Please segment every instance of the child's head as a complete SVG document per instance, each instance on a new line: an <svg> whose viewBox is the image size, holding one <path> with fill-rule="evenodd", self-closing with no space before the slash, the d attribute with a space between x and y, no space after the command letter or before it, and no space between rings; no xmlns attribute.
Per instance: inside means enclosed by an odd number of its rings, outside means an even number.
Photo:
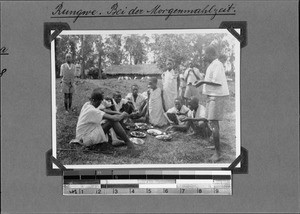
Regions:
<svg viewBox="0 0 300 214"><path fill-rule="evenodd" d="M218 58L220 62L225 63L227 60L227 56L225 54L221 54Z"/></svg>
<svg viewBox="0 0 300 214"><path fill-rule="evenodd" d="M166 60L166 66L168 70L172 70L174 66L174 62L173 59L169 58Z"/></svg>
<svg viewBox="0 0 300 214"><path fill-rule="evenodd" d="M174 101L175 108L178 110L180 110L183 104L182 99L179 97L177 97Z"/></svg>
<svg viewBox="0 0 300 214"><path fill-rule="evenodd" d="M150 87L152 89L156 89L157 87L157 83L158 81L156 77L151 77L149 80L148 87Z"/></svg>
<svg viewBox="0 0 300 214"><path fill-rule="evenodd" d="M217 57L217 53L216 49L212 46L208 46L205 50L204 56L203 59L205 62L209 62L209 63L216 59Z"/></svg>
<svg viewBox="0 0 300 214"><path fill-rule="evenodd" d="M134 84L133 86L132 84L131 90L133 95L137 95L138 93L138 88L139 90L138 85Z"/></svg>
<svg viewBox="0 0 300 214"><path fill-rule="evenodd" d="M72 55L69 53L67 53L65 57L65 59L67 63L71 63L72 59Z"/></svg>
<svg viewBox="0 0 300 214"><path fill-rule="evenodd" d="M199 103L199 99L196 97L191 97L188 101L188 106L192 111L197 109L199 104L197 103Z"/></svg>
<svg viewBox="0 0 300 214"><path fill-rule="evenodd" d="M94 89L91 95L90 100L93 106L97 108L101 103L103 99L104 95L104 92L100 89L102 88L98 88Z"/></svg>
<svg viewBox="0 0 300 214"><path fill-rule="evenodd" d="M122 98L121 93L122 92L118 91L113 94L113 98L117 104L120 103L120 102Z"/></svg>

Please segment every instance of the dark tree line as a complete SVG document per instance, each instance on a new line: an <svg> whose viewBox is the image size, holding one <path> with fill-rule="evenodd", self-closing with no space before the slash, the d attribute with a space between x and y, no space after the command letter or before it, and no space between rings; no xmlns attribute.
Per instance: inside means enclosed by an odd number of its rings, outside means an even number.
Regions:
<svg viewBox="0 0 300 214"><path fill-rule="evenodd" d="M205 66L202 59L204 50L208 45L214 45L219 55L223 55L231 65L231 71L234 72L234 63L235 57L233 49L233 44L224 39L226 34L154 34L150 35L132 34L125 35L119 34L114 34L110 35L61 35L56 40L56 66L57 76L59 73L60 65L65 62L65 53L71 53L75 63L80 63L82 68L81 77L85 78L85 71L96 68L100 79L102 74L100 71L111 65L115 65L128 64L133 65L147 63L156 63L159 68L165 70L165 62L167 58L173 58L175 63L175 68L179 68L180 65L186 67L191 64L196 67L203 70Z"/></svg>

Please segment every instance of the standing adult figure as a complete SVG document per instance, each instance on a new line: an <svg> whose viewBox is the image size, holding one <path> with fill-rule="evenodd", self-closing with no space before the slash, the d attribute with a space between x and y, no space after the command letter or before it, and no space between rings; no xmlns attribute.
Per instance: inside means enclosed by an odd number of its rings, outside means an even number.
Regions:
<svg viewBox="0 0 300 214"><path fill-rule="evenodd" d="M217 53L214 47L210 46L206 48L204 56L204 61L210 63L206 70L206 73L204 81L200 81L195 84L196 87L203 85L203 94L206 95L206 118L209 122L212 132L212 139L215 146L215 152L211 159L213 161L219 160L221 153L220 146L219 121L223 120L224 108L225 104L226 106L226 101L229 95L229 91L227 81L225 74L225 70L223 64L218 60Z"/></svg>
<svg viewBox="0 0 300 214"><path fill-rule="evenodd" d="M173 60L169 58L168 60L167 58L166 64L167 70L160 76L162 76L163 92L163 96L165 107L164 111L166 112L166 111L174 106L174 101L178 96L179 80L178 76L179 77L178 73L174 71L174 64Z"/></svg>
<svg viewBox="0 0 300 214"><path fill-rule="evenodd" d="M62 64L60 70L60 76L62 77L61 81L62 85L62 92L64 95L64 104L66 112L67 113L69 112L72 106L72 96L75 91L75 85L74 87L75 77L75 66L72 62L72 57L70 53L67 53L65 57L66 63Z"/></svg>
<svg viewBox="0 0 300 214"><path fill-rule="evenodd" d="M201 73L200 73L199 69L194 66L194 65L190 63L190 67L184 72L184 79L187 85L186 84L186 89L184 94L184 98L188 100L189 99L192 97L197 97L199 100L200 98L200 93L202 92L201 88L198 88L193 85L194 82L199 81L204 79L204 75Z"/></svg>

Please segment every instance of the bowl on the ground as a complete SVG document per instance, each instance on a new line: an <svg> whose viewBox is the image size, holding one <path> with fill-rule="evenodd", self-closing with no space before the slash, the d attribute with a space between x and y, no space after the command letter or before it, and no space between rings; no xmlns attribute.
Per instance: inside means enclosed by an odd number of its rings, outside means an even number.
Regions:
<svg viewBox="0 0 300 214"><path fill-rule="evenodd" d="M134 131L130 132L130 134L132 137L141 138L145 138L146 136L146 134L142 132L138 131Z"/></svg>

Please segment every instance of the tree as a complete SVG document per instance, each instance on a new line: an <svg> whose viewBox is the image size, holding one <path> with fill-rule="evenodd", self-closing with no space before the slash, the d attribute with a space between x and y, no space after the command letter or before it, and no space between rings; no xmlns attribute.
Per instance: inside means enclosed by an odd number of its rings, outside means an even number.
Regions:
<svg viewBox="0 0 300 214"><path fill-rule="evenodd" d="M125 43L124 48L128 53L129 57L129 64L140 64L144 63L147 59L147 55L146 48L148 45L149 38L145 35L143 35L131 34L131 35L126 37L125 39Z"/></svg>
<svg viewBox="0 0 300 214"><path fill-rule="evenodd" d="M108 39L107 37L104 46L104 52L106 56L109 60L110 64L116 65L120 65L122 61L123 55L123 53L121 49L121 34L112 34L114 35L109 35Z"/></svg>
<svg viewBox="0 0 300 214"><path fill-rule="evenodd" d="M102 57L104 54L104 45L102 40L102 36L101 35L97 35L96 38L96 49L98 53L98 65L99 71L98 78L101 79L102 79Z"/></svg>
<svg viewBox="0 0 300 214"><path fill-rule="evenodd" d="M154 57L156 62L157 62L158 67L164 70L166 66L165 63L167 58L171 58L174 60L175 64L175 68L176 68L183 62L187 60L190 53L189 46L186 42L181 34L163 34L161 35L155 34L153 35L154 43L151 43L151 49L154 53Z"/></svg>

